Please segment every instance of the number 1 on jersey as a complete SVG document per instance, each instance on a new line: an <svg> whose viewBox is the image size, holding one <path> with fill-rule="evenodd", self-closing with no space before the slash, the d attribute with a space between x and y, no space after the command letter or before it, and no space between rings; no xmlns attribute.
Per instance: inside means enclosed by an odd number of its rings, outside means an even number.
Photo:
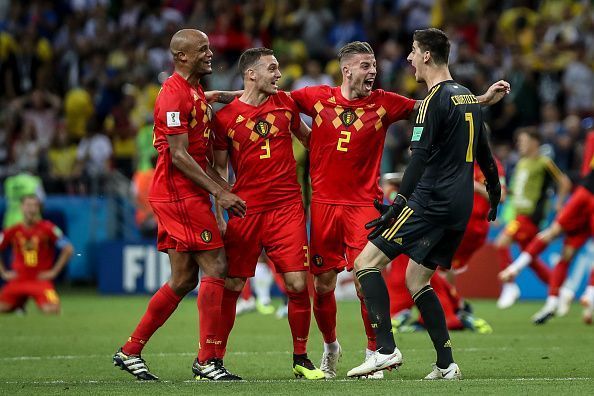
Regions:
<svg viewBox="0 0 594 396"><path fill-rule="evenodd" d="M348 147L344 147L342 143L349 143L350 141L351 136L351 132L347 131L341 131L340 133L342 137L339 138L337 146L337 150L339 151L346 152L348 151Z"/></svg>
<svg viewBox="0 0 594 396"><path fill-rule="evenodd" d="M474 132L474 128L473 117L472 113L465 113L465 121L469 122L469 141L466 156L466 162L473 162L473 148Z"/></svg>
<svg viewBox="0 0 594 396"><path fill-rule="evenodd" d="M271 157L270 150L270 146L269 139L266 139L261 147L262 151L263 149L265 153L260 155L259 158L262 159L266 159Z"/></svg>

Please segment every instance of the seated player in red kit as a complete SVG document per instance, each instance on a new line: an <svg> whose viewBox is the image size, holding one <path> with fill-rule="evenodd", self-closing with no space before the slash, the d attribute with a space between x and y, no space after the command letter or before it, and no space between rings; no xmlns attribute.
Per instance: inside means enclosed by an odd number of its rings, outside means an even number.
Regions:
<svg viewBox="0 0 594 396"><path fill-rule="evenodd" d="M3 231L0 235L0 251L12 246L14 259L12 263L11 270L7 270L0 258L0 276L7 282L0 292L0 312L12 312L16 309L23 307L29 297L34 299L37 305L42 312L49 314L58 314L60 310L60 302L54 287L53 281L66 265L73 252L73 247L59 228L52 223L41 218L40 200L36 195L28 195L22 198L22 206L24 221ZM59 258L55 261L55 249L60 250Z"/></svg>

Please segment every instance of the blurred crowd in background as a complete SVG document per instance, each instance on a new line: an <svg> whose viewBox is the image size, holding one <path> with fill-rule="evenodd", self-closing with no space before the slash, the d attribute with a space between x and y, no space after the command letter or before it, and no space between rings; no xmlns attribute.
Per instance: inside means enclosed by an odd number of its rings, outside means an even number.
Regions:
<svg viewBox="0 0 594 396"><path fill-rule="evenodd" d="M265 46L273 49L281 65L283 89L290 90L309 85L340 85L340 69L335 57L339 47L353 40L369 41L376 52L378 75L375 86L421 100L426 92L423 84L417 84L406 61L414 30L431 26L441 28L449 35L452 44L450 64L453 77L479 95L494 81L505 78L512 84L512 92L503 102L486 110L496 153L508 168L515 162L514 137L520 128L536 128L559 167L571 175L578 176L585 134L593 128L594 102L594 7L591 1L531 0L199 0L58 0L0 1L0 181L18 174L38 176L47 194L99 194L104 181L116 172L135 182L138 189L149 179L155 153L152 147L152 108L161 83L173 70L168 45L173 32L186 26L207 32L214 55L213 72L203 83L207 89L241 89L236 63L241 52L250 47ZM381 172L400 171L407 163L411 124L401 121L389 129Z"/></svg>

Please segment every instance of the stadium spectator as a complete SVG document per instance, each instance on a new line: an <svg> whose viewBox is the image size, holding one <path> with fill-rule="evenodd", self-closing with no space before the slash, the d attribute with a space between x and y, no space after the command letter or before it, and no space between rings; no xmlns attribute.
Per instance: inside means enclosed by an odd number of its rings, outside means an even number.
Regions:
<svg viewBox="0 0 594 396"><path fill-rule="evenodd" d="M33 298L41 311L48 314L58 314L60 310L60 302L54 287L53 281L60 273L67 263L73 252L73 247L59 228L50 222L41 218L41 202L36 195L24 195L21 202L24 222L6 229L0 235L0 251L4 251L8 246L12 246L14 257L10 270L6 269L0 258L0 277L8 283L0 291L0 312L10 312L23 307L28 298ZM56 248L60 251L58 258L54 261Z"/></svg>

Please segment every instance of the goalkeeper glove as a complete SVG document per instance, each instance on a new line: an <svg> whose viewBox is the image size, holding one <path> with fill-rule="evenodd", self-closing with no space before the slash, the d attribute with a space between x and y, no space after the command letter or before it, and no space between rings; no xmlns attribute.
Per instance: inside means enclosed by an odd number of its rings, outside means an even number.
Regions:
<svg viewBox="0 0 594 396"><path fill-rule="evenodd" d="M486 187L488 194L490 207L487 218L488 221L495 221L497 214L497 208L501 198L501 186L499 182L498 182L492 186L487 183Z"/></svg>
<svg viewBox="0 0 594 396"><path fill-rule="evenodd" d="M366 229L376 228L368 234L368 239L371 240L377 238L382 232L392 225L396 220L404 208L406 207L407 201L402 195L398 194L393 203L390 205L381 204L378 200L374 200L374 206L379 212L381 216L364 225Z"/></svg>

